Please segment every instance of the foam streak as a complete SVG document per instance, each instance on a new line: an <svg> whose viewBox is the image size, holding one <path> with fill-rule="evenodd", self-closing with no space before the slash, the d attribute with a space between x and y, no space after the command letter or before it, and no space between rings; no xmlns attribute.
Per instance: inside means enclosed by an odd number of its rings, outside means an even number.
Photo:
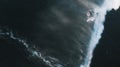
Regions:
<svg viewBox="0 0 120 67"><path fill-rule="evenodd" d="M104 25L103 25L105 18L107 10L108 11L113 10L111 9L117 10L119 8L120 4L120 0L105 0L102 5L97 7L98 8L94 8L94 12L98 13L97 17L94 18L96 18L95 21L94 28L92 36L90 43L90 46L88 47L88 51L85 62L84 64L79 67L90 67L90 65L92 57L93 50L95 49L96 45L97 44L98 44L100 37L101 39L101 34L102 34L104 29Z"/></svg>

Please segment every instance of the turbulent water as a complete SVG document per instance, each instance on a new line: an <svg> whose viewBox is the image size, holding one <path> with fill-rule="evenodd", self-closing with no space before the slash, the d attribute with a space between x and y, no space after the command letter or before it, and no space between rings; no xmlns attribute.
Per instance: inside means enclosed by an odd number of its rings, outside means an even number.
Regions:
<svg viewBox="0 0 120 67"><path fill-rule="evenodd" d="M26 58L32 63L35 63L35 67L42 67L43 64L47 67L89 67L90 62L92 57L92 53L96 45L101 37L101 33L102 33L104 28L103 23L105 19L106 12L112 9L116 9L115 10L119 8L120 2L119 0L100 0L102 1L96 0L59 0L50 0L52 1L46 0L33 0L35 1L29 0L19 0L15 1L13 0L9 1L1 1L0 4L1 9L0 12L0 39L8 40L12 40L12 42L17 42L16 45L21 46L23 47L18 49L21 50L19 51L23 50ZM114 3L116 4L111 4Z"/></svg>

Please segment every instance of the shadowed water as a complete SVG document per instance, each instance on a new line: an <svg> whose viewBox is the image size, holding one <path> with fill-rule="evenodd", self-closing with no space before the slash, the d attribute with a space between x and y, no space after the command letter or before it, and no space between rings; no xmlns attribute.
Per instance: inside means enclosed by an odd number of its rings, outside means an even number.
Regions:
<svg viewBox="0 0 120 67"><path fill-rule="evenodd" d="M94 0L92 0L90 3L89 0L82 1L82 0L55 0L47 1L49 0L15 0L9 1L11 0L7 0L5 1L1 1L0 4L0 31L0 40L4 40L7 42L9 41L14 44L10 46L13 46L18 45L15 48L19 50L25 59L26 58L32 65L33 63L33 67L79 67L83 65L83 67L87 67L89 64L92 56L92 52L96 44L97 44L103 29L103 25L102 23L104 20L104 15L106 14L106 10L102 12L99 7L102 3L102 2ZM21 67L24 67L24 63L23 66ZM101 8L101 9L105 9L103 8ZM28 67L30 66L25 66Z"/></svg>

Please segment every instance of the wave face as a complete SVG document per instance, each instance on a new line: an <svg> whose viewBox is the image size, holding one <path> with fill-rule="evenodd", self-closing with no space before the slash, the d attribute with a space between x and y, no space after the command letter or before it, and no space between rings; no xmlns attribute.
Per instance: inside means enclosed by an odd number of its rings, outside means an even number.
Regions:
<svg viewBox="0 0 120 67"><path fill-rule="evenodd" d="M21 46L22 44L23 48L19 48L20 52L24 50L23 56L25 53L25 57L32 63L33 63L37 64L34 66L39 67L42 65L46 65L46 67L89 67L90 62L92 57L92 53L96 45L101 37L101 33L102 33L104 28L103 23L105 19L106 11L108 11L112 9L116 9L115 10L119 8L120 2L119 0L100 0L102 1L96 0L51 0L53 1L45 0L23 0L13 1L15 0L8 1L10 0L6 1L1 0L0 4L1 9L0 14L0 39L7 39L14 40L11 42L17 42L16 45ZM115 5L112 4L114 1Z"/></svg>

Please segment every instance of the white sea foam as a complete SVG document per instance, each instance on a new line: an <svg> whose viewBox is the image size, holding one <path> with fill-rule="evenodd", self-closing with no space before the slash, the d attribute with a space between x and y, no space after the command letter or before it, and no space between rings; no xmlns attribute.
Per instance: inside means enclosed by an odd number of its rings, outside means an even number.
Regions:
<svg viewBox="0 0 120 67"><path fill-rule="evenodd" d="M31 53L28 55L28 59L29 57L31 59L35 57L39 59L37 60L42 60L45 64L51 67L63 67L62 65L58 63L54 63L54 61L57 62L55 61L59 62L59 60L55 58L48 56L43 56L41 52L40 53L40 49L39 51L35 46L34 48L32 47L31 49L30 45L31 44L29 44L24 40L18 37L15 37L15 34L12 32L7 32L9 31L3 32L2 28L1 30L0 28L0 39L5 38L8 38L14 40L19 43L21 43L21 45L25 47L26 51L25 52ZM47 59L46 58L46 57L50 59L49 60ZM6 37L6 36L7 36L8 37ZM16 43L16 45L17 45L17 44ZM19 46L20 46L20 45L19 44ZM55 64L52 64L53 63ZM56 66L56 65L57 65L58 66Z"/></svg>
<svg viewBox="0 0 120 67"><path fill-rule="evenodd" d="M96 44L98 44L100 37L101 39L101 34L102 34L104 29L104 25L103 24L105 20L106 12L112 10L112 9L117 10L120 6L120 0L104 0L103 4L101 6L97 6L97 8L95 4L95 7L92 5L93 9L94 12L98 14L97 16L94 16L95 20L94 23L95 21L94 28L94 29L90 43L90 47L89 45L88 50L87 56L85 62L86 63L82 63L84 64L79 67L90 67L91 59L92 59L92 55L93 51L96 46ZM89 2L85 3L84 4L90 3ZM93 3L90 2L91 5ZM92 18L88 18L89 20Z"/></svg>

